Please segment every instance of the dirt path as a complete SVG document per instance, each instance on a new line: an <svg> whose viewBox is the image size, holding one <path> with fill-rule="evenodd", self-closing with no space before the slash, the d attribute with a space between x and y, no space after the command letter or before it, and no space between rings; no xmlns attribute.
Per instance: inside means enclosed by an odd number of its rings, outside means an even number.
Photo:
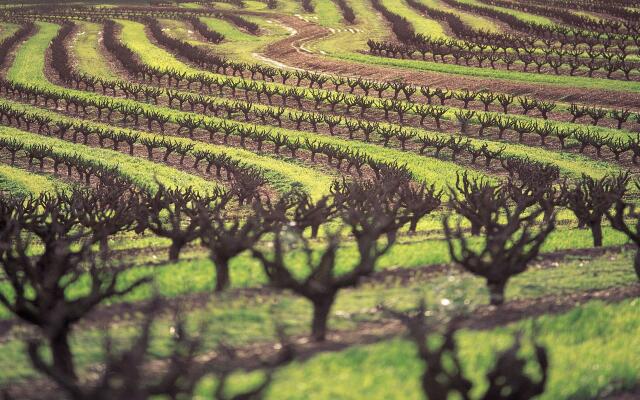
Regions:
<svg viewBox="0 0 640 400"><path fill-rule="evenodd" d="M286 16L269 17L275 19L295 33L286 38L267 46L262 57L286 66L353 77L364 77L376 80L392 80L401 78L408 82L421 85L426 84L454 89L465 89L475 90L488 89L498 92L506 92L516 95L528 95L543 99L560 100L567 102L581 102L619 108L624 107L640 108L640 93L623 93L611 91L564 87L506 80L490 79L444 73L404 69L397 67L388 67L341 60L312 53L305 48L305 44L331 34L330 30L294 17Z"/></svg>

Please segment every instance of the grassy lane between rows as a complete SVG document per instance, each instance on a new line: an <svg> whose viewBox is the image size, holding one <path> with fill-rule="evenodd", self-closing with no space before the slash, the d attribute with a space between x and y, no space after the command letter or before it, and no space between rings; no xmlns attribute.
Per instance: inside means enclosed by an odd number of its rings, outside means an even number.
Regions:
<svg viewBox="0 0 640 400"><path fill-rule="evenodd" d="M520 72L468 66L417 60L399 59L369 55L365 53L348 53L334 52L329 55L339 59L360 63L373 64L383 66L396 67L449 74L455 76L459 75L507 81L515 81L541 85L549 85L558 87L577 88L604 90L623 93L628 92L640 92L640 82L592 78L585 77L556 75ZM500 82L494 82L498 88Z"/></svg>
<svg viewBox="0 0 640 400"><path fill-rule="evenodd" d="M448 37L441 22L420 14L419 12L411 7L403 0L382 0L381 2L383 6L392 12L406 19L414 29L415 33L436 38L448 38Z"/></svg>
<svg viewBox="0 0 640 400"><path fill-rule="evenodd" d="M128 270L121 275L120 284L124 285L144 276L153 276L154 286L141 288L116 302L124 300L131 302L146 300L157 294L169 298L190 294L212 292L215 286L215 269L203 251L196 251L185 256L192 256L175 263L162 263L167 249L163 249L159 259L156 255L160 250L155 250L151 253L127 260L137 266ZM403 238L378 262L378 270L408 269L451 262L447 243L443 238L425 240L420 236ZM268 283L260 265L246 252L231 261L230 266L232 287L237 288L255 287ZM543 253L565 250L592 248L590 231L580 230L567 226L561 226L549 236L542 248ZM344 243L338 252L337 273L342 273L350 269L359 257L354 243L345 237ZM631 278L627 279L632 273L631 262L628 255L617 264L623 276L613 274L610 279L605 277L604 269L601 276L595 268L593 277L612 284L622 283L618 279L630 283L635 281ZM603 227L604 246L612 246L626 243L626 237L618 232L608 227ZM304 255L299 252L290 252L287 256L291 269L297 273L304 274L307 270L304 264ZM156 245L160 242L153 238L141 238L138 244L142 244L146 249L151 245ZM87 282L81 281L74 290L80 291L87 290ZM584 269L577 269L574 275L586 274L584 279L591 279ZM484 287L478 277L476 284L479 292L483 293ZM0 310L0 319L9 317L5 310ZM546 284L543 275L540 275L539 283L543 288ZM481 241L472 238L472 246L479 246ZM569 285L578 277L574 276L565 283ZM0 284L0 289L9 290L4 284ZM555 277L553 281L562 281L562 277ZM464 279L477 279L470 275ZM135 242L135 236L130 239L130 243ZM126 241L128 235L119 240ZM604 264L596 264L601 268ZM527 281L522 281L525 286Z"/></svg>
<svg viewBox="0 0 640 400"><path fill-rule="evenodd" d="M88 23L78 22L78 32L69 46L71 51L81 54L91 54L95 53L96 45L102 41L102 32L99 24L95 23ZM91 58L84 57L77 59L76 67L80 70L87 70L96 75L111 79L118 79L117 74L113 71L105 58L101 57Z"/></svg>
<svg viewBox="0 0 640 400"><path fill-rule="evenodd" d="M171 136L173 141L185 144L193 144L194 148L189 153L201 151L214 154L223 154L233 159L263 171L271 186L282 193L291 190L294 186L304 188L314 199L328 194L332 182L339 176L331 171L326 173L299 164L298 160L285 157L278 158L260 155L241 148L205 143L178 136ZM14 109L49 117L54 123L59 121L72 123L77 122L76 118L68 117L55 112L25 104L3 99L0 99L0 103L8 106ZM162 135L136 130L119 128L103 123L83 120L84 123L92 127L121 130L139 136L138 142L144 138L155 138Z"/></svg>
<svg viewBox="0 0 640 400"><path fill-rule="evenodd" d="M313 2L315 11L309 17L322 26L329 27L335 29L343 29L345 26L343 17L341 11L335 1L330 0L328 1L317 1ZM285 0L294 2L297 0Z"/></svg>
<svg viewBox="0 0 640 400"><path fill-rule="evenodd" d="M476 0L455 0L458 2L464 4L468 4L489 9L512 15L517 18L524 22L537 24L544 25L557 25L554 21L549 18L542 16L517 10L508 8L490 5Z"/></svg>
<svg viewBox="0 0 640 400"><path fill-rule="evenodd" d="M0 125L0 138L12 138L26 145L41 145L50 146L56 154L72 156L76 154L86 160L99 163L108 167L117 167L120 174L130 179L140 188L151 190L157 189L158 182L169 187L191 187L202 193L209 193L217 187L217 183L159 164L111 150L90 147L85 145L72 143L55 138L36 134Z"/></svg>
<svg viewBox="0 0 640 400"><path fill-rule="evenodd" d="M201 70L190 66L177 59L174 55L164 49L152 44L145 34L144 25L134 21L127 21L119 20L122 27L121 39L131 50L135 52L143 63L152 67L163 68L167 67L190 75L205 74L217 78L231 79L239 81L248 79L237 77L230 77ZM584 124L547 120L513 113L508 115L517 120L538 122L542 121L558 127L587 129ZM636 134L626 130L621 130L600 126L589 126L588 128L597 133L618 137L628 138L635 137ZM460 107L448 107L448 112L444 115L443 120L455 120L455 113ZM567 103L557 103L558 111L567 112L571 104ZM266 85L281 88L290 88L293 86L276 83L263 83ZM374 102L373 107L381 108L381 100L375 97L368 97ZM476 110L476 114L489 114L501 116L505 114L497 112L487 112ZM92 56L101 57L94 49ZM640 82L634 82L638 84L638 88L640 91ZM361 55L367 57L374 57L362 54ZM311 98L307 91L307 98ZM323 91L332 92L327 90Z"/></svg>
<svg viewBox="0 0 640 400"><path fill-rule="evenodd" d="M57 86L48 81L44 73L44 55L49 42L57 33L59 26L54 24L39 22L39 29L38 33L25 42L17 52L16 59L10 68L7 74L8 79L21 83L32 84L60 92L68 93L79 98L113 100L121 104L131 105L135 104L147 109L160 110L172 116L173 121L179 116L188 114L174 110L136 102L126 99L115 99L111 97ZM239 159L250 165L254 164L265 171L280 189L285 190L295 184L300 185L314 195L328 192L332 177L321 172L292 162L287 162L285 157L276 158L258 155L245 150L221 146L197 143L197 145L218 153L224 153L233 158ZM220 121L216 117L209 120ZM189 113L194 116L197 114Z"/></svg>
<svg viewBox="0 0 640 400"><path fill-rule="evenodd" d="M591 400L617 390L623 391L635 388L640 370L640 352L629 350L640 348L640 335L630 333L640 331L640 321L637 317L640 301L636 299L616 304L591 302L561 315L548 315L529 319L507 326L485 331L462 331L457 334L464 371L475 383L473 392L477 397L485 389L484 376L494 363L494 353L507 348L512 342L513 333L518 331L531 332L535 330L540 342L547 347L550 357L550 376L546 391L539 400ZM346 400L354 400L364 398L394 400L414 399L420 391L420 377L423 367L416 359L415 347L406 340L396 339L371 345L355 346L341 352L321 354L306 362L293 364L279 373L269 391L267 399L287 400L340 398ZM212 391L210 386L201 389L204 396ZM245 376L244 384L250 378Z"/></svg>
<svg viewBox="0 0 640 400"><path fill-rule="evenodd" d="M508 145L505 154L517 156L527 156L536 161L551 163L558 166L565 174L575 177L579 176L583 173L591 174L595 177L600 177L608 173L615 173L620 169L605 162L594 161L577 154L554 152L539 148L504 142L487 141L479 139L472 139L473 143L480 145L487 143L493 148L497 148L503 145ZM134 41L134 32L138 32L142 25L135 23L126 23L122 33L122 40L129 46L148 64L154 66L161 65L157 60L159 56L162 60L162 64L170 61L174 67L186 72L199 71L194 70L180 62L164 50L138 39ZM611 134L612 131L619 136L631 137L632 134L602 127L599 132ZM563 127L575 125L566 123L554 122L557 126ZM454 110L449 110L445 118L453 119ZM515 119L530 120L530 118L522 116L515 116ZM255 104L255 108L266 108L268 107ZM155 52L153 57L147 57L151 52ZM434 132L427 132L431 135L439 135ZM357 142L351 141L352 145Z"/></svg>
<svg viewBox="0 0 640 400"><path fill-rule="evenodd" d="M289 32L281 26L269 20L268 21L258 18L251 18L252 21L258 24L264 33L258 36L253 35L240 31L238 28L226 21L219 19L207 17L201 17L201 21L208 25L211 29L225 35L225 40L219 44L214 44L193 40L192 28L188 21L164 19L160 19L160 23L167 29L167 34L188 42L193 45L200 46L238 62L254 63L255 59L253 53L261 51L262 48L278 40L285 38Z"/></svg>
<svg viewBox="0 0 640 400"><path fill-rule="evenodd" d="M13 23L3 22L2 21L0 28L0 43L14 34L20 29L19 25Z"/></svg>
<svg viewBox="0 0 640 400"><path fill-rule="evenodd" d="M28 40L20 47L15 60L7 75L10 80L27 84L33 84L63 93L67 93L79 98L102 99L116 102L120 104L137 105L143 108L161 112L169 116L174 121L179 117L190 115L194 117L202 117L204 121L223 122L221 118L205 117L199 114L178 111L168 108L160 107L125 99L119 99L94 93L60 87L49 82L44 74L44 54L49 42L57 33L59 26L54 24L39 22L39 32ZM368 155L373 159L380 162L389 163L399 162L407 167L416 180L431 182L442 188L455 183L458 172L466 170L455 163L392 149L382 147L368 143L347 140L334 137L328 137L306 132L278 128L278 132L293 140L299 139L303 141L307 139L349 149ZM225 120L230 124L255 128L255 124ZM151 45L151 49L163 50ZM135 23L142 28L143 24Z"/></svg>
<svg viewBox="0 0 640 400"><path fill-rule="evenodd" d="M0 192L7 192L17 196L38 195L44 192L52 192L68 190L70 186L64 182L51 176L35 173L16 167L0 163Z"/></svg>
<svg viewBox="0 0 640 400"><path fill-rule="evenodd" d="M424 298L433 309L445 299L449 301L450 306L440 311L449 313L465 310L472 313L475 308L486 303L487 294L482 280L467 274L455 274L432 277L428 282L417 280L403 282L390 279L382 283L366 284L355 290L346 290L341 293L335 306L331 322L334 329L355 329L358 323L380 321L380 313L372 311L380 302L403 311L414 307L418 299ZM310 308L305 300L284 293L249 297L228 295L212 297L201 306L187 312L193 329L199 322L206 321L210 323L206 341L212 345L221 340L237 345L275 340L272 325L275 319L285 324L291 334L305 334L309 322ZM512 280L507 293L508 298L515 300L533 299L551 295L566 295L579 292L633 284L634 276L630 267L632 254L626 253L618 255L605 255L589 261L581 260L569 260L552 269L542 269L534 268ZM0 368L12 363L15 367L8 376L3 376L0 381L25 378L32 374L20 351L20 330L16 330L0 347L6 358L0 359ZM76 352L83 365L95 363L100 359L101 348L99 342L101 329L84 329L75 333L73 343ZM156 332L163 338L154 344L156 354L162 354L171 320L164 316L156 327ZM121 323L111 331L120 340L130 337L136 333L130 323Z"/></svg>
<svg viewBox="0 0 640 400"><path fill-rule="evenodd" d="M432 8L451 13L458 16L462 21L465 24L475 30L482 30L494 33L501 33L502 30L497 22L487 17L481 16L454 8L447 5L438 0L417 0L420 2Z"/></svg>
<svg viewBox="0 0 640 400"><path fill-rule="evenodd" d="M506 144L505 155L524 157L528 157L533 160L556 165L560 168L563 174L572 177L579 177L582 173L586 173L592 176L600 178L606 174L619 172L620 169L613 165L605 162L591 160L587 157L573 153L565 152L557 152L546 150L542 148L511 143L507 141L499 142L472 138L471 140L474 145L480 146L486 143L492 149L497 149ZM446 134L421 130L416 130L420 135L439 136L449 136ZM455 119L454 110L449 110L443 118L450 120ZM253 102L253 106L257 109L263 109L274 108ZM531 120L530 118L522 116L514 116L516 119ZM286 108L286 112L298 112L296 109ZM618 136L623 136L626 132L615 131ZM86 53L95 58L100 56L94 53ZM559 126L568 126L568 124L560 123L555 123ZM162 54L164 60L168 58L168 54ZM212 98L220 102L224 102L224 100L217 98ZM189 67L182 65L182 69L188 69ZM159 56L162 50L157 48ZM152 66L157 66L159 63L153 63ZM627 133L627 137L631 137L631 133ZM82 58L81 53L76 56ZM126 42L128 46L131 42ZM143 53L138 53L142 57ZM84 58L88 58L85 53ZM137 50L142 51L141 47ZM149 53L150 49L145 53Z"/></svg>
<svg viewBox="0 0 640 400"><path fill-rule="evenodd" d="M231 41L236 43L243 42L250 42L256 40L255 36L242 31L235 26L231 23L223 19L211 17L199 17L200 21L206 24L208 28L219 33L224 35L226 41Z"/></svg>

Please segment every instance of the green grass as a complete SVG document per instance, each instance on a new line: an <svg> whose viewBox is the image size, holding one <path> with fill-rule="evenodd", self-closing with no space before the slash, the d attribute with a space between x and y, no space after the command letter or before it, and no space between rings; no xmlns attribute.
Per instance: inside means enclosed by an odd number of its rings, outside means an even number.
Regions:
<svg viewBox="0 0 640 400"><path fill-rule="evenodd" d="M315 199L328 193L332 181L339 176L332 172L326 173L300 165L298 161L284 157L278 158L261 155L243 149L195 141L185 138L174 136L172 140L187 144L195 144L191 152L202 151L215 154L224 154L234 159L263 171L268 179L271 186L282 192L290 191L293 186L304 188ZM5 104L15 109L48 116L54 121L77 122L74 118L67 117L54 112L23 104L0 99L0 104ZM157 134L133 130L125 131L140 135L140 139L157 137ZM96 122L84 121L87 125L107 129L114 129L110 125Z"/></svg>
<svg viewBox="0 0 640 400"><path fill-rule="evenodd" d="M59 30L59 26L54 24L42 22L36 22L38 32L23 43L16 52L14 60L6 74L7 78L14 81L25 83L37 84L41 86L54 87L46 79L44 73L45 63L45 59L44 55L51 41L55 36Z"/></svg>
<svg viewBox="0 0 640 400"><path fill-rule="evenodd" d="M376 157L379 161L392 162L402 159L403 161L418 180L424 180L441 184L443 188L448 184L455 182L456 172L461 170L460 166L450 162L424 157L419 155L381 147L363 142L351 141L337 138L318 135L306 132L292 131L282 129L282 133L292 138L313 139L343 147L348 146L355 150L359 150ZM534 151L526 147L509 146L512 154L529 155L533 157L541 157L541 161L552 161L575 176L584 171L600 171L605 164L589 161L579 156L573 155L564 155L541 150ZM125 21L122 32L127 44L134 43L136 52L146 57L148 62L152 61L150 57L157 58L157 62L167 62L175 68L180 67L187 72L195 73L197 71L179 62L168 53L147 41L143 40L138 35L138 40L134 40L133 35L143 33L142 24L129 21ZM166 108L167 112L176 115L183 114ZM574 162L582 160L582 164ZM79 92L83 95L88 95L87 93ZM611 166L608 171L614 171Z"/></svg>
<svg viewBox="0 0 640 400"><path fill-rule="evenodd" d="M121 26L120 39L124 43L135 53L136 53L143 63L160 64L168 69L187 70L187 72L195 73L197 70L187 66L162 48L152 45L150 41L146 36L145 27L142 23L126 20L117 20L117 23Z"/></svg>
<svg viewBox="0 0 640 400"><path fill-rule="evenodd" d="M201 41L193 40L187 30L192 30L191 26L184 21L164 19L160 20L162 26L170 29L166 33L179 39L188 42L193 45L204 47L209 49L217 54L221 54L238 62L254 63L259 60L253 54L259 52L266 46L278 40L285 38L288 34L287 30L280 25L272 21L268 22L261 18L242 16L246 19L256 23L260 26L264 34L257 36L246 33L240 30L234 25L226 21L220 19L205 17L200 19L212 29L224 35L226 40L219 44L212 44Z"/></svg>
<svg viewBox="0 0 640 400"><path fill-rule="evenodd" d="M576 154L555 152L523 145L508 143L505 154L517 156L527 156L534 160L546 163L551 163L558 166L564 174L574 177L578 177L583 173L591 174L595 177L600 177L608 173L613 173L620 170L616 167L607 163L593 160ZM142 48L140 39L136 44L136 49L140 55L151 54L153 50L158 51L154 55L165 60L176 60L168 53L160 54L165 50L149 45ZM127 45L133 41L133 35L142 25L126 24L122 35L126 33ZM367 151L381 151L379 147L353 141L346 143L339 138L339 145L366 146ZM473 139L473 143L480 145L487 143L493 148L497 148L503 144L495 142L478 139ZM405 153L404 159L408 161L415 160L416 163L420 161L422 157ZM598 128L603 133L620 135L620 131L604 128ZM450 109L445 117L452 120L455 109ZM193 72L191 68L181 63L182 71ZM573 124L550 122L559 126L576 126ZM446 169L434 164L434 169L441 171ZM516 116L514 118L531 120L531 118L523 116ZM267 106L254 105L258 108L267 108ZM154 62L151 66L156 66L161 64ZM334 140L324 136L323 140ZM439 179L432 179L429 181L436 181ZM175 64L176 68L181 64ZM309 133L303 133L308 137ZM416 164L411 162L410 166ZM293 135L293 131L288 134ZM146 61L151 62L150 58Z"/></svg>
<svg viewBox="0 0 640 400"><path fill-rule="evenodd" d="M37 195L44 192L54 192L68 189L69 185L62 181L46 175L34 173L23 169L0 163L0 191L7 192L17 195L28 195L32 194Z"/></svg>
<svg viewBox="0 0 640 400"><path fill-rule="evenodd" d="M323 26L338 29L345 27L345 22L340 9L335 2L331 0L325 1L317 1L313 1L315 10L313 15L317 17L317 22Z"/></svg>
<svg viewBox="0 0 640 400"><path fill-rule="evenodd" d="M221 10L236 10L241 9L234 4L233 4L220 1L212 1L212 3L211 3L216 9Z"/></svg>
<svg viewBox="0 0 640 400"><path fill-rule="evenodd" d="M277 0L277 6L275 10L270 10L275 14L287 14L291 15L296 14L303 13L304 11L300 2L296 0Z"/></svg>
<svg viewBox="0 0 640 400"><path fill-rule="evenodd" d="M353 150L368 154L376 160L388 163L393 163L400 160L406 165L417 180L424 180L445 186L455 182L457 172L465 169L454 163L387 148L383 148L372 144L319 135L307 132L279 129L280 133L292 139L308 139L343 147L348 147ZM139 35L144 32L142 24L131 21L122 21L123 28L122 33L122 38L148 65L156 65L160 63L168 68L172 68L189 73L197 73L201 71L189 67L178 61L169 53L151 44L148 40L145 40ZM190 114L162 107L154 107L155 110L161 110L172 116L176 116ZM62 90L82 96L90 96L100 99L100 95L66 89L56 88ZM28 43L21 48L21 53L33 52ZM229 122L239 126L254 126L256 125L240 122ZM205 120L219 121L219 118L205 117ZM46 38L46 35L38 35L33 38ZM136 103L143 107L152 107L142 103Z"/></svg>
<svg viewBox="0 0 640 400"><path fill-rule="evenodd" d="M482 388L482 376L493 365L495 352L504 349L510 345L513 332L520 330L530 331L534 325L539 329L539 341L547 347L551 355L550 380L546 392L538 398L542 400L586 400L615 389L628 390L637 385L637 377L640 373L640 352L629 350L640 347L640 336L628 334L640 330L640 319L636 318L640 303L637 299L613 305L596 302L592 302L562 315L538 317L505 327L483 332L462 331L458 335L463 368L472 378L476 385L475 394ZM353 347L341 352L321 354L306 362L294 364L278 374L274 384L270 389L268 399L325 399L329 398L352 399L412 399L418 397L421 365L416 359L414 346L405 340L395 339L372 345Z"/></svg>
<svg viewBox="0 0 640 400"><path fill-rule="evenodd" d="M417 33L436 38L446 38L447 36L442 25L439 21L420 15L418 11L412 8L403 0L382 0L381 3L389 10L394 13L406 18L413 27L414 31Z"/></svg>
<svg viewBox="0 0 640 400"><path fill-rule="evenodd" d="M487 296L483 281L468 274L454 274L435 277L426 282L415 280L408 282L398 282L391 279L381 284L367 284L356 290L346 290L341 293L335 306L331 323L333 329L352 329L362 322L380 320L380 313L371 313L377 304L383 303L401 310L412 309L419 298L425 298L429 304L434 305L446 298L451 302L451 306L443 311L449 313L461 308L471 311L476 307L486 303ZM189 318L193 321L207 320L212 324L206 341L212 345L222 338L236 345L274 340L272 324L274 318L286 324L292 333L305 334L310 316L310 306L305 300L286 294L247 297L224 295L212 298L209 302L195 310L188 311ZM506 295L511 299L531 299L551 294L567 294L583 291L632 284L635 280L631 265L631 254L626 253L622 255L607 255L590 261L570 260L551 270L535 268L513 279ZM19 329L13 339L0 344L0 353L4 355L0 362L0 366L15 365L0 381L25 378L31 374L29 368L20 352L11 350L19 347ZM101 347L97 344L101 330L95 329L83 329L74 335L74 352L84 365L98 361ZM118 338L129 337L135 333L129 323L115 325L112 331ZM190 268L184 267L172 276L171 282L178 285L191 272ZM166 332L163 327L169 326L171 320L164 318L159 323L158 332ZM141 288L136 292L151 295L151 288Z"/></svg>
<svg viewBox="0 0 640 400"><path fill-rule="evenodd" d="M241 149L234 149L222 146L203 144L197 144L215 152L224 152L233 157L238 157L249 164L254 163L272 173L271 178L275 178L273 183L285 189L297 182L315 196L328 191L332 177L312 169L288 162L283 161L282 157L276 158L257 155ZM44 52L41 48L46 48L49 41L56 33L58 26L53 24L45 23L40 23L40 31L21 46L16 56L16 61L11 67L8 73L9 79L25 83L30 82L39 86L69 93L82 98L98 98L113 99L112 97L59 87L52 84L47 80L43 73L44 63ZM172 116L185 114L174 110L137 103L144 107L164 110ZM123 104L132 104L132 100L116 99ZM176 170L153 163L148 163L172 171ZM131 160L131 157L113 151L123 158ZM29 54L42 56L25 57Z"/></svg>
<svg viewBox="0 0 640 400"><path fill-rule="evenodd" d="M551 163L558 166L565 173L574 177L579 176L583 173L593 174L597 177L600 177L607 173L617 172L618 168L604 162L594 161L580 155L569 153L565 153L555 152L523 145L509 143L505 152L507 154L518 156L528 156L534 160L547 163ZM495 142L473 139L473 142L479 145L487 142L492 148L496 148L502 145ZM604 128L600 128L602 133L621 135L620 131ZM366 146L369 150L372 146L359 142L351 141L350 146ZM415 158L415 155L406 154L403 160L415 159L417 163L421 157ZM150 54L152 50L146 49L138 48L138 54ZM452 109L447 112L446 118L453 119L453 114L455 110ZM571 124L550 122L559 126L575 126L575 124ZM163 60L174 59L168 54L162 54ZM182 70L191 72L190 67L182 65ZM528 120L532 120L528 117L520 116L514 116L519 119L522 118ZM338 138L340 145L348 145ZM266 106L255 105L259 108L266 108ZM445 169L434 166L438 170L443 170ZM157 62L150 65L159 65ZM132 41L132 37L127 38ZM156 56L160 56L159 52Z"/></svg>
<svg viewBox="0 0 640 400"><path fill-rule="evenodd" d="M460 3L473 5L491 9L499 11L514 16L522 21L545 25L556 25L552 20L546 17L509 8L489 5L480 2L476 0L455 0Z"/></svg>
<svg viewBox="0 0 640 400"><path fill-rule="evenodd" d="M386 25L384 18L372 8L370 1L347 0L347 2L354 12L356 18L354 24L349 24L341 18L341 25L335 32L320 40L305 43L305 48L313 52L317 52L321 54L329 54L335 52L356 52L367 46L367 40L371 39L376 40L384 40L393 35ZM325 15L319 11L325 11L316 9L319 21L324 21ZM327 18L333 20L333 15ZM339 17L342 18L341 12Z"/></svg>
<svg viewBox="0 0 640 400"><path fill-rule="evenodd" d="M369 1L364 1L362 2L354 0L347 0L347 2L353 10L356 17L355 26L366 32L373 40L378 36L384 37L393 35L387 26L387 23L383 16L375 10Z"/></svg>
<svg viewBox="0 0 640 400"><path fill-rule="evenodd" d="M84 21L77 21L78 30L72 42L70 51L81 56L75 58L77 62L76 69L83 71L91 71L94 75L106 77L112 79L118 78L117 74L112 69L104 57L98 56L96 47L101 39L101 25Z"/></svg>
<svg viewBox="0 0 640 400"><path fill-rule="evenodd" d="M3 22L0 25L0 42L4 41L6 39L11 36L20 29L19 25L11 23Z"/></svg>
<svg viewBox="0 0 640 400"><path fill-rule="evenodd" d="M334 53L329 55L345 60L391 67L399 67L411 69L437 72L447 74L480 77L494 80L517 81L543 85L551 85L561 87L574 87L622 92L640 92L640 82L603 79L574 76L561 76L545 74L529 73L516 71L496 70L485 68L431 62L429 61L400 59L381 57L360 53Z"/></svg>
<svg viewBox="0 0 640 400"><path fill-rule="evenodd" d="M219 185L214 182L159 164L139 158L129 156L113 150L95 148L68 142L56 138L39 135L0 125L0 138L13 138L27 145L37 144L51 146L57 154L66 155L77 154L86 160L97 162L108 167L118 167L121 175L129 178L140 187L152 190L157 187L158 182L170 187L192 187L196 190L204 193L209 192Z"/></svg>
<svg viewBox="0 0 640 400"><path fill-rule="evenodd" d="M572 11L572 13L578 16L585 17L590 19L594 21L597 21L601 19L599 16L595 15L590 12L586 11Z"/></svg>
<svg viewBox="0 0 640 400"><path fill-rule="evenodd" d="M430 7L457 15L466 25L476 30L482 30L496 33L501 32L499 25L492 19L467 12L458 9L447 5L438 0L418 0L422 3Z"/></svg>
<svg viewBox="0 0 640 400"><path fill-rule="evenodd" d="M180 7L182 7L188 9L199 9L203 8L203 6L199 4L195 3L180 3Z"/></svg>
<svg viewBox="0 0 640 400"><path fill-rule="evenodd" d="M226 40L229 40L235 42L248 42L256 40L254 35L249 34L240 30L233 24L225 20L217 18L209 17L201 17L200 20L207 25L210 29L220 33L224 35Z"/></svg>

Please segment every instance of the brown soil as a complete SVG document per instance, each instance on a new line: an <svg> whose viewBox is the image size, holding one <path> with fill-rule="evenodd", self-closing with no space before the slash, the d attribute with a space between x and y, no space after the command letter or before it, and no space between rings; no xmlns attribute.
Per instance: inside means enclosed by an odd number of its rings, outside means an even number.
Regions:
<svg viewBox="0 0 640 400"><path fill-rule="evenodd" d="M636 400L640 399L640 388L637 388L639 389L628 391L620 391L613 394L607 396L602 399L605 400Z"/></svg>

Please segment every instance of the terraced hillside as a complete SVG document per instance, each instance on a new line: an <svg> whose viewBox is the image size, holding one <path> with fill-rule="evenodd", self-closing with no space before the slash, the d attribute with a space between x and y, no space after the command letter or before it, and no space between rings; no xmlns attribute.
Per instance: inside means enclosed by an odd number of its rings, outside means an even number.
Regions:
<svg viewBox="0 0 640 400"><path fill-rule="evenodd" d="M640 8L630 0L224 0L97 3L38 0L2 3L0 10L0 391L6 399L418 399L630 399L640 397L640 215L636 210L640 186Z"/></svg>

